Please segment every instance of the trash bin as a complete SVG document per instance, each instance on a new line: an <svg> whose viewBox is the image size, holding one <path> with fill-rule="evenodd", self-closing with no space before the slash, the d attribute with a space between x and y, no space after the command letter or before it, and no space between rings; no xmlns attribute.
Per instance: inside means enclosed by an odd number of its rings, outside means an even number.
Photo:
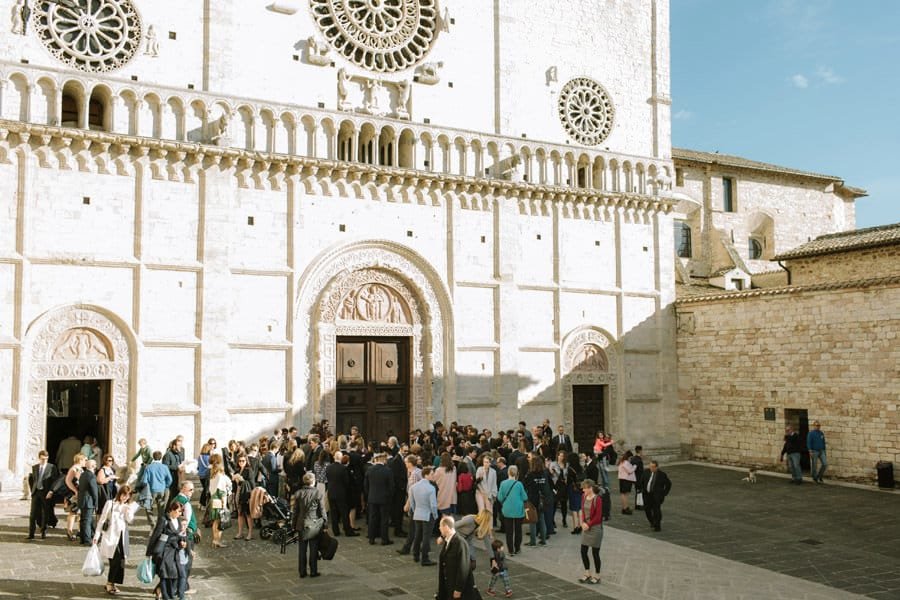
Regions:
<svg viewBox="0 0 900 600"><path fill-rule="evenodd" d="M880 461L876 465L878 487L884 489L892 489L895 487L895 483L892 462Z"/></svg>

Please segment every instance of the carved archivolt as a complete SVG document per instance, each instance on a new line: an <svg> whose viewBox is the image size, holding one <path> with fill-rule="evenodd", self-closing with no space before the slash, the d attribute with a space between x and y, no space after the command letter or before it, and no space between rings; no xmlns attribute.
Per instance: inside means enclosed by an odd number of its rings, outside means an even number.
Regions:
<svg viewBox="0 0 900 600"><path fill-rule="evenodd" d="M69 306L46 313L30 326L26 344L26 377L25 410L26 418L24 443L19 445L25 453L19 457L20 464L27 464L45 445L47 381L52 380L77 379L105 379L111 381L110 434L110 451L120 463L126 459L128 439L128 420L131 384L130 375L131 349L124 330L106 314L93 307L83 306Z"/></svg>
<svg viewBox="0 0 900 600"><path fill-rule="evenodd" d="M572 423L573 385L608 385L609 411L610 419L609 428L619 427L618 394L618 356L613 337L601 329L590 327L581 327L571 332L564 338L562 346L562 364L563 372L562 381L564 421Z"/></svg>
<svg viewBox="0 0 900 600"><path fill-rule="evenodd" d="M335 370L336 338L341 335L380 336L412 336L412 421L415 426L424 426L443 407L446 331L449 327L449 297L440 285L440 280L428 263L403 246L390 242L373 241L342 249L317 259L314 267L302 278L297 303L297 332L309 331L306 361L300 361L306 370L294 381L307 382L308 411L316 417L334 420L336 375ZM363 293L377 295L381 300L372 307L359 297Z"/></svg>

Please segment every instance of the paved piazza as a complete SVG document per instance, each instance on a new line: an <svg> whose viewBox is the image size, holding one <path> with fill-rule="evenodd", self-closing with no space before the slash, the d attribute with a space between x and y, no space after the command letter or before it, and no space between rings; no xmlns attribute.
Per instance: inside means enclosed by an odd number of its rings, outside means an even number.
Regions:
<svg viewBox="0 0 900 600"><path fill-rule="evenodd" d="M521 556L509 560L514 598L585 599L789 599L900 598L900 495L839 485L790 486L785 478L762 475L756 485L743 484L740 471L688 464L667 467L674 488L664 507L663 532L652 534L642 513L626 516L619 514L617 497L603 546L603 584L589 587L574 582L581 572L577 537L561 531L545 548L525 548ZM229 541L229 548L213 554L206 542L199 547L191 582L198 599L289 598L308 599L325 597L430 599L436 588L436 567L422 568L394 552L400 545L370 547L363 538L342 538L337 558L320 566L322 578L298 580L296 545L283 557L273 543L259 541ZM46 541L25 542L27 503L7 495L0 503L0 597L44 599L95 598L102 595L103 578L87 579L78 573L84 552L54 531ZM148 598L150 588L137 584L134 569L148 533L145 521L139 516L122 598ZM483 590L486 583L484 555L479 555L478 585Z"/></svg>

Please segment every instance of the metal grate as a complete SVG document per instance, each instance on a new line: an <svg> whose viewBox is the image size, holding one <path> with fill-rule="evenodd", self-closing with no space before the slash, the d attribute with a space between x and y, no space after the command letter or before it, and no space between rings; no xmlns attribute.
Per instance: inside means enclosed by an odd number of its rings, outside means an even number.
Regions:
<svg viewBox="0 0 900 600"><path fill-rule="evenodd" d="M378 591L380 594L386 597L390 597L402 595L407 594L407 592L401 588L395 588L390 588L379 590Z"/></svg>
<svg viewBox="0 0 900 600"><path fill-rule="evenodd" d="M822 541L814 539L804 539L799 541L799 543L801 543L809 545L822 545L823 543Z"/></svg>

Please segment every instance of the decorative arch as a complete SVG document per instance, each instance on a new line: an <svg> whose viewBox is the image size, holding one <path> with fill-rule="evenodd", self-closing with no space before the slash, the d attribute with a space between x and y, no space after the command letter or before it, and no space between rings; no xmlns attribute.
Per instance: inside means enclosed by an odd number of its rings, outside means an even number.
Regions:
<svg viewBox="0 0 900 600"><path fill-rule="evenodd" d="M135 389L134 382L136 348L134 335L126 323L105 309L92 305L79 304L65 306L50 310L34 320L27 330L23 347L23 389L20 397L24 399L25 405L22 410L25 420L23 424L24 440L20 440L17 464L24 468L45 444L46 404L48 380L110 380L110 452L121 465L127 460L129 440L134 437Z"/></svg>
<svg viewBox="0 0 900 600"><path fill-rule="evenodd" d="M445 397L452 397L452 322L450 297L435 269L422 257L410 249L397 243L379 240L359 242L329 250L321 254L300 278L296 304L296 331L309 336L296 345L305 349L305 360L296 361L297 399L305 400L306 418L335 420L336 376L334 361L337 337L347 335L370 336L408 336L412 338L411 423L413 427L424 427L436 418L447 418ZM392 299L365 319L347 311L360 310L362 304L350 302L368 285L376 285Z"/></svg>
<svg viewBox="0 0 900 600"><path fill-rule="evenodd" d="M609 426L615 430L619 430L621 422L619 407L619 387L620 355L613 335L601 328L587 325L574 329L563 338L561 346L562 350L561 360L562 406L565 423L573 423L573 385L608 385L608 410L604 412L609 415Z"/></svg>

